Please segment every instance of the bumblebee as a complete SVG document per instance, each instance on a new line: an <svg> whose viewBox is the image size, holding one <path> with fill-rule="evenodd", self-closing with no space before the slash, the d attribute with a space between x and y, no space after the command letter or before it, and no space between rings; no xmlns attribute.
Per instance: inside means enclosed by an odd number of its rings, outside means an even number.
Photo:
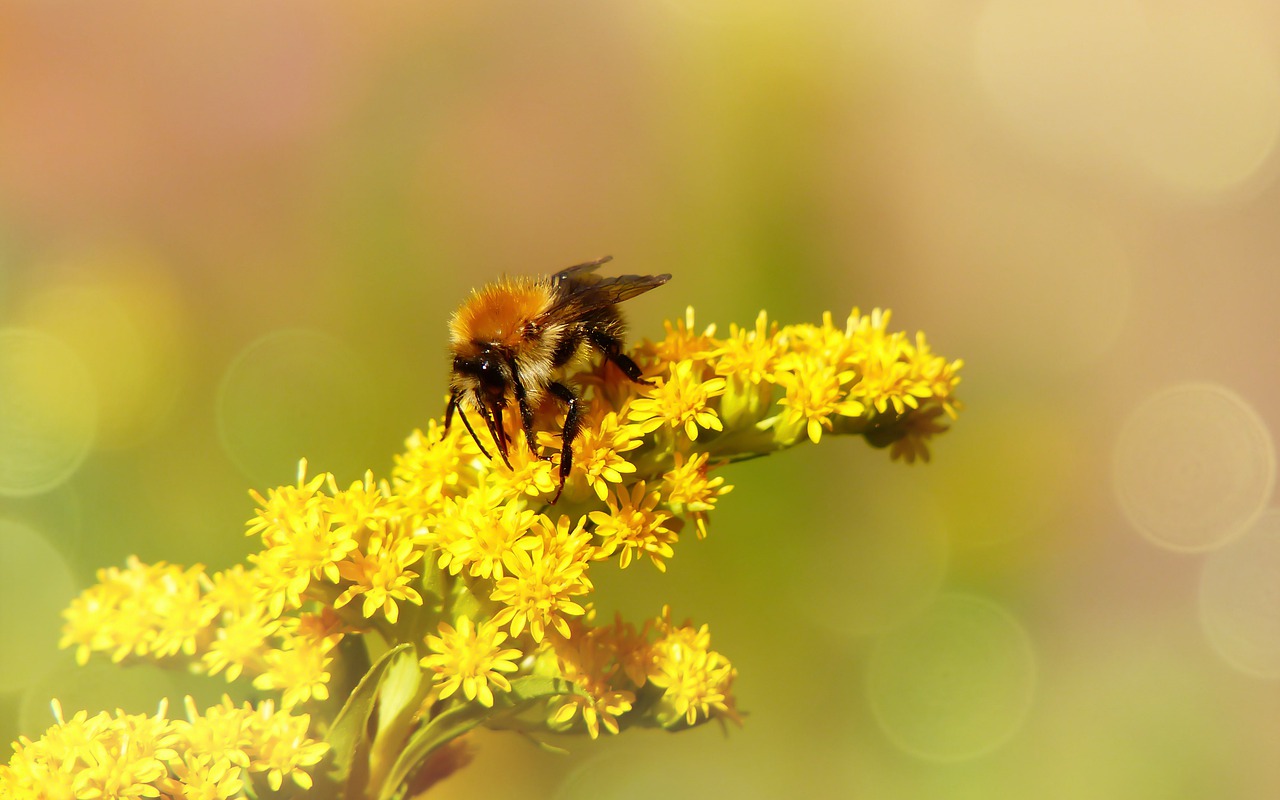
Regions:
<svg viewBox="0 0 1280 800"><path fill-rule="evenodd" d="M508 436L503 416L514 398L528 448L537 456L533 414L548 393L566 406L559 471L559 486L551 502L558 500L572 466L572 443L579 430L582 401L573 390L556 379L564 367L596 351L617 366L633 383L651 385L635 362L622 351L625 324L617 304L667 283L670 274L602 277L595 272L612 258L608 256L573 266L546 277L509 277L475 291L450 320L451 392L445 415L446 431L456 410L485 458L493 458L481 442L466 413L468 409L480 415L500 456L510 469Z"/></svg>

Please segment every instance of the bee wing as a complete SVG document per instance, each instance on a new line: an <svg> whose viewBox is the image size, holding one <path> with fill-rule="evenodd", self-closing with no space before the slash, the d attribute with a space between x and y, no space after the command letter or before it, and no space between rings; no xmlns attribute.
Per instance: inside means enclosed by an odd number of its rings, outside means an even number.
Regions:
<svg viewBox="0 0 1280 800"><path fill-rule="evenodd" d="M671 278L670 274L652 275L624 275L601 278L588 274L600 264L586 264L572 267L553 276L553 289L558 297L542 317L579 317L599 308L615 305L666 283Z"/></svg>
<svg viewBox="0 0 1280 800"><path fill-rule="evenodd" d="M559 287L564 281L571 280L576 276L585 275L593 272L604 264L612 260L612 256L607 255L598 259L568 267L552 275L551 279L553 287Z"/></svg>

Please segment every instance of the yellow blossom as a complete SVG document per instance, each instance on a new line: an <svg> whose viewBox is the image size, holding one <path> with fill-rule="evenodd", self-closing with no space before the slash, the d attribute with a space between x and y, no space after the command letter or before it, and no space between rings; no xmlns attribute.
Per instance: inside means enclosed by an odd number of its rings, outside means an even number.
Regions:
<svg viewBox="0 0 1280 800"><path fill-rule="evenodd" d="M667 379L657 378L655 387L645 396L633 399L629 414L630 419L641 424L646 433L665 425L683 431L690 441L696 440L700 429L720 431L723 427L716 411L710 404L712 399L724 393L727 384L723 377L715 377L704 381L694 370L694 364L688 360L672 364Z"/></svg>
<svg viewBox="0 0 1280 800"><path fill-rule="evenodd" d="M282 623L278 618L271 618L265 608L251 608L247 613L234 615L217 628L214 638L202 658L209 674L217 674L225 670L227 681L235 681L246 667L256 673L261 667L266 652L270 647L270 639L279 629Z"/></svg>
<svg viewBox="0 0 1280 800"><path fill-rule="evenodd" d="M218 612L217 608L202 599L209 583L201 565L184 568L160 562L148 566L135 557L129 557L123 570L115 567L99 570L97 584L84 591L64 612L65 624L60 646L77 646L76 660L84 665L92 652L109 653L112 660L119 662L130 656L168 657L179 653L193 655L201 638Z"/></svg>
<svg viewBox="0 0 1280 800"><path fill-rule="evenodd" d="M424 527L415 532L414 536L420 544L437 548L436 567L455 575L470 563L477 573L489 577L502 577L501 552L497 553L498 564L489 559L494 550L514 541L529 528L533 514L523 515L523 503L516 501L508 502L512 495L506 486L486 475L468 494L445 499L436 512L426 517ZM511 508L511 515L499 530L493 530L493 513L495 508Z"/></svg>
<svg viewBox="0 0 1280 800"><path fill-rule="evenodd" d="M483 706L492 707L494 698L491 686L505 692L512 688L503 673L515 672L518 668L516 660L523 656L521 650L501 647L507 636L493 620L484 620L477 627L468 616L457 619L457 629L443 621L439 625L439 635L427 635L426 643L433 654L420 659L422 666L435 672L434 680L440 687L440 699L448 698L460 689L467 700L476 700Z"/></svg>
<svg viewBox="0 0 1280 800"><path fill-rule="evenodd" d="M687 459L678 451L674 456L674 467L663 475L663 495L668 506L678 514L688 515L694 520L699 538L706 538L708 512L712 511L719 497L730 492L733 487L726 484L723 476L709 477L709 453L695 454Z"/></svg>
<svg viewBox="0 0 1280 800"><path fill-rule="evenodd" d="M249 559L256 567L273 615L278 616L286 609L301 608L304 594L315 579L337 584L340 578L339 564L358 549L367 527L385 521L385 515L379 513L384 503L370 476L343 492L338 491L331 475L323 474L304 484L306 462L300 462L298 486L270 490L266 498L253 491L260 508L249 524L249 532L261 532L266 548ZM321 483L327 483L334 494L327 495L317 491Z"/></svg>
<svg viewBox="0 0 1280 800"><path fill-rule="evenodd" d="M621 487L608 502L608 512L590 512L589 519L595 526L595 533L602 538L598 557L607 558L618 552L620 568L626 568L636 556L647 555L660 571L665 571L665 559L674 555L672 546L678 539L678 532L665 524L672 518L669 513L655 510L662 497L657 491L646 493L646 482L640 481L629 490Z"/></svg>
<svg viewBox="0 0 1280 800"><path fill-rule="evenodd" d="M422 551L415 549L413 539L394 532L386 532L371 536L366 552L352 553L339 567L340 576L351 584L333 602L334 608L341 608L357 596L363 598L361 613L366 618L372 617L376 611L381 611L389 623L394 625L400 616L397 600L422 605L422 597L413 586L419 574L408 569L423 557Z"/></svg>
<svg viewBox="0 0 1280 800"><path fill-rule="evenodd" d="M772 378L774 364L780 353L777 338L777 324L769 325L766 312L762 310L758 315L753 329L747 329L731 324L729 336L714 353L715 371L717 375L738 378L748 383L757 384Z"/></svg>
<svg viewBox="0 0 1280 800"><path fill-rule="evenodd" d="M669 609L665 608L657 626L664 634L650 649L651 660L648 681L664 690L660 704L659 721L666 727L678 725L681 721L692 726L701 718L721 717L740 722L731 691L737 672L723 655L709 649L710 635L706 626L696 629L689 625L672 626Z"/></svg>
<svg viewBox="0 0 1280 800"><path fill-rule="evenodd" d="M610 411L597 421L587 425L574 443L576 451L574 473L584 475L586 482L602 501L606 498L611 484L621 484L624 480L624 475L636 472L636 466L620 455L641 446L643 433L638 425L621 422L618 412Z"/></svg>
<svg viewBox="0 0 1280 800"><path fill-rule="evenodd" d="M259 570L247 568L241 564L211 575L212 586L205 600L220 613L226 615L245 615L261 608L263 599L270 594L269 581Z"/></svg>
<svg viewBox="0 0 1280 800"><path fill-rule="evenodd" d="M859 379L850 391L850 395L859 399L882 414L892 409L894 413L901 415L909 409L919 408L920 399L931 396L932 390L914 373L911 363L902 359L904 351L900 346L882 350L861 360Z"/></svg>
<svg viewBox="0 0 1280 800"><path fill-rule="evenodd" d="M452 490L466 473L462 465L474 456L467 451L457 429L446 432L442 424L431 419L426 432L415 430L407 440L407 451L396 456L392 474L392 486L395 493L408 507L421 515L434 509L447 490ZM463 431L466 442L471 440Z"/></svg>
<svg viewBox="0 0 1280 800"><path fill-rule="evenodd" d="M551 496L558 488L558 475L552 462L530 451L522 432L509 432L510 438L507 459L511 466L509 470L499 456L495 455L496 461L490 462L485 478L497 490L505 496L512 497L527 495L532 497ZM519 419L517 415L512 415L510 419L512 425Z"/></svg>
<svg viewBox="0 0 1280 800"><path fill-rule="evenodd" d="M635 695L632 691L615 687L611 681L621 673L620 653L612 638L613 628L586 628L575 626L575 633L571 638L558 640L554 646L560 674L575 683L581 693L564 695L551 705L548 720L554 729L563 729L569 726L576 715L580 713L589 735L593 739L598 738L601 726L610 733L617 734L620 730L617 718L631 710L635 702Z"/></svg>
<svg viewBox="0 0 1280 800"><path fill-rule="evenodd" d="M534 511L526 509L516 500L503 505L500 512L493 509L483 509L475 504L467 504L476 516L473 522L463 528L465 534L454 536L441 550L439 566L455 574L464 566L469 566L468 574L474 577L492 578L496 579L504 577L502 556L510 550L521 537L532 528L537 515Z"/></svg>
<svg viewBox="0 0 1280 800"><path fill-rule="evenodd" d="M346 490L339 490L331 475L329 483L330 495L326 500L329 523L332 527L332 540L340 552L336 552L324 563L323 574L332 583L338 583L336 565L346 554L398 512L391 502L389 486L376 484L371 471L365 474L363 480L352 483Z"/></svg>
<svg viewBox="0 0 1280 800"><path fill-rule="evenodd" d="M306 769L318 763L329 746L306 737L310 717L275 711L270 700L255 708L248 703L238 708L224 695L223 702L200 714L190 696L185 699L188 720L168 720L165 702L155 716L99 713L91 718L85 711L64 720L59 703L53 703L57 723L36 741L21 738L8 765L0 768L0 797L24 796L17 791L29 777L41 781L35 798L74 797L100 798L169 796L215 798L239 797L246 784L245 773L268 773L268 780L277 790L286 776L305 789L312 784ZM73 778L72 795L57 790L59 774Z"/></svg>
<svg viewBox="0 0 1280 800"><path fill-rule="evenodd" d="M672 623L669 609L638 627L616 615L612 625L594 626L592 570L620 569L645 556L664 571L689 523L702 539L721 497L731 491L720 471L730 463L834 435L856 435L899 460L929 459L928 444L962 408L955 394L963 362L935 355L924 335L891 330L889 311L852 312L841 327L828 312L818 324L780 325L761 312L750 327L731 325L725 338L712 326L696 327L692 307L657 341L646 341L630 353L648 380L632 381L612 359L573 361L558 375L581 399L572 470L558 492L566 409L551 398L530 408L537 452L530 451L520 413L504 414L509 452L488 458L460 424L447 431L438 419L410 435L386 479L369 472L343 489L329 472L310 477L303 459L294 484L250 492L256 504L245 530L262 542L246 563L217 573L130 558L123 568L106 569L66 610L62 641L82 663L97 655L244 680L273 699L237 707L229 698L202 711L187 697L187 719L82 712L63 718L36 740L20 737L8 764L0 766L0 798L185 798L210 800L288 794L340 796L345 784L370 797L419 794L463 763L457 737L474 725L538 733L575 731L594 738L630 727L683 728L715 720L741 721L732 691L737 672L726 657L711 648L709 626ZM310 737L311 717L293 712L307 703L317 711L317 727L343 748L321 769L329 745ZM425 763L399 763L425 741L435 749Z"/></svg>
<svg viewBox="0 0 1280 800"><path fill-rule="evenodd" d="M857 416L864 412L863 403L847 399L844 385L855 377L854 371L838 372L831 366L814 357L796 356L787 360L787 366L776 374L775 379L786 391L786 396L778 401L785 409L783 416L785 426L802 428L814 444L819 443L823 429L832 430L832 415Z"/></svg>
<svg viewBox="0 0 1280 800"><path fill-rule="evenodd" d="M265 772L272 791L279 792L286 777L303 790L312 788L313 780L307 769L319 763L329 749L328 743L310 739L307 734L310 726L310 714L293 716L286 709L275 713L272 701L266 701L257 709L257 713L247 719L252 747L250 770L254 772Z"/></svg>
<svg viewBox="0 0 1280 800"><path fill-rule="evenodd" d="M290 635L286 638L284 646L266 651L264 671L254 679L253 684L258 689L270 691L282 691L281 707L287 709L314 699L323 701L329 698L328 684L331 677L328 667L333 660L329 653L341 640L341 635L315 639L305 636Z"/></svg>
<svg viewBox="0 0 1280 800"><path fill-rule="evenodd" d="M687 306L684 319L678 319L674 324L668 320L663 323L667 335L657 342L645 341L637 348L640 357L656 359L659 366L681 361L705 361L721 346L714 336L716 328L714 324L708 325L700 332L696 332L694 319L695 313L692 306Z"/></svg>
<svg viewBox="0 0 1280 800"><path fill-rule="evenodd" d="M174 775L172 795L187 800L225 800L243 796L242 768L204 754L189 751L184 753L181 762L171 765Z"/></svg>
<svg viewBox="0 0 1280 800"><path fill-rule="evenodd" d="M553 524L545 517L539 517L537 534L526 537L503 556L507 576L497 581L490 598L505 605L492 619L499 626L510 625L511 636L519 636L527 626L534 641L541 642L547 628L551 627L565 637L570 635L567 617L582 615L586 610L574 599L590 592L593 587L587 575L588 562L592 552L589 535L584 532L582 518L574 525L569 517L563 515L559 522Z"/></svg>
<svg viewBox="0 0 1280 800"><path fill-rule="evenodd" d="M957 416L958 405L952 396L960 378L957 371L963 366L963 360L948 361L940 356L934 355L923 332L917 332L915 345L906 347L908 358L919 383L928 390L930 396L937 399L942 409L950 419L955 420Z"/></svg>
<svg viewBox="0 0 1280 800"><path fill-rule="evenodd" d="M251 762L250 755L251 743L248 726L245 720L253 712L248 708L238 708L225 694L220 704L210 707L202 713L197 709L194 699L190 696L185 697L184 704L187 720L174 720L173 725L191 752L200 754L216 762L232 765L247 769Z"/></svg>
<svg viewBox="0 0 1280 800"><path fill-rule="evenodd" d="M306 480L307 464L305 458L299 463L297 484L270 489L266 497L251 489L250 494L259 506L254 517L247 525L246 535L260 535L267 546L286 543L291 537L322 525L325 511L325 498L317 491L331 477L323 473L314 477L310 481Z"/></svg>

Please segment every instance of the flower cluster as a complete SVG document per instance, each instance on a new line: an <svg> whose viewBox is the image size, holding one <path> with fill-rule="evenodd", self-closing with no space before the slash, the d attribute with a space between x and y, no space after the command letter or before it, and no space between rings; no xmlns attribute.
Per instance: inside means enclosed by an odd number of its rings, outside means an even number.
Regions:
<svg viewBox="0 0 1280 800"><path fill-rule="evenodd" d="M13 800L43 800L47 798L131 798L158 797L223 799L245 797L245 792L280 791L286 779L305 791L314 785L308 770L320 762L330 745L309 738L310 716L275 710L272 701L237 707L229 698L199 714L191 697L187 697L187 720L169 720L165 702L155 716L103 712L91 717L83 710L66 720L58 703L53 704L57 723L35 742L23 736L14 746L14 754L7 766L0 766L0 794Z"/></svg>
<svg viewBox="0 0 1280 800"><path fill-rule="evenodd" d="M33 765L76 756L63 745L73 723L80 746L105 749L142 782L178 780L197 771L216 788L185 796L236 797L249 774L265 770L273 790L286 775L305 787L322 747L305 740L306 718L287 716L306 706L322 719L331 761L316 780L332 781L335 793L386 797L401 789L419 791L457 766L456 738L477 725L535 734L583 732L592 738L642 726L676 730L712 721L741 721L733 695L737 670L711 646L708 626L673 622L669 608L639 626L617 619L600 625L591 597L605 570L627 569L647 561L661 572L676 554L682 534L709 532L709 515L731 488L719 472L728 463L843 433L861 436L896 459L928 459L927 440L944 429L943 418L954 418L959 364L933 354L923 336L888 331L889 313L854 311L842 327L827 314L819 325L776 325L762 312L752 328L696 329L691 308L659 341L643 341L633 353L650 387L633 382L604 361L568 377L579 387L584 407L572 470L556 503L562 410L550 400L536 411L539 453L529 452L515 414L509 417L510 465L488 457L464 426L432 422L412 435L382 480L370 474L344 488L328 473L309 476L303 461L295 484L251 493L256 505L247 533L262 542L247 565L208 575L203 568L131 561L101 572L66 612L63 647L74 647L80 662L100 653L119 663L143 659L246 682L260 692L275 693L282 711L241 714L229 705L210 710L225 726L220 735L188 735L198 725L156 722L144 754L144 737L112 733L113 726L142 725L135 717L74 717L35 742L22 741L0 788L24 786ZM303 720L294 732L296 762L274 762L270 745L231 744L226 738L238 724L252 734L269 719ZM132 796L118 785L92 784L94 792Z"/></svg>

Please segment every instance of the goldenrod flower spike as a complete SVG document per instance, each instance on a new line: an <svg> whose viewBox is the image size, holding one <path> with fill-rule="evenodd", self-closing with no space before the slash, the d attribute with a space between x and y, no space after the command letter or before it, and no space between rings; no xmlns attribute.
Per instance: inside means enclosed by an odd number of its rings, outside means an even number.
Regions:
<svg viewBox="0 0 1280 800"><path fill-rule="evenodd" d="M731 491L723 470L731 462L852 433L903 461L928 460L928 443L956 418L960 363L935 355L923 335L891 331L889 311L853 312L841 325L828 313L819 324L780 325L765 314L719 338L714 326L697 327L691 307L658 341L642 341L630 355L651 385L645 387L606 362L568 376L582 391L572 470L558 485L564 420L553 403L535 411L536 455L526 446L508 448L509 463L486 458L467 432L433 421L411 434L385 480L368 473L344 489L328 472L309 476L305 459L293 484L250 493L255 506L246 530L261 543L247 563L221 572L129 559L123 568L110 567L66 609L62 641L82 664L96 655L123 665L141 660L225 678L239 694L251 688L275 699L237 706L230 698L203 711L187 697L187 720L79 711L68 718L55 704L55 725L37 739L21 738L0 774L0 797L238 797L294 789L323 796L386 798L416 793L464 764L458 738L476 725L537 734L575 732L594 739L633 727L687 728L709 721L741 723L733 691L738 671L712 644L708 625L674 622L669 608L644 623L597 623L591 601L597 582L646 558L661 572L690 538L705 538L719 500ZM508 441L525 443L522 419L506 415Z"/></svg>

